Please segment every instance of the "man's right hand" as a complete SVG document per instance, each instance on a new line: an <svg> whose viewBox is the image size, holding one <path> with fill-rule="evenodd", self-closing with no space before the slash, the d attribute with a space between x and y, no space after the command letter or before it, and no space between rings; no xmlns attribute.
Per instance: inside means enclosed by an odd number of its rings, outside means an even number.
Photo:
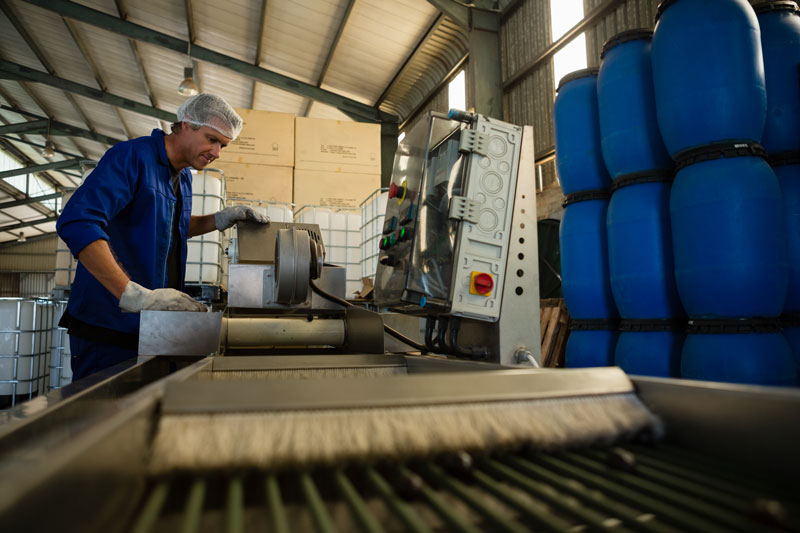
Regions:
<svg viewBox="0 0 800 533"><path fill-rule="evenodd" d="M195 311L199 312L206 311L206 307L201 303L194 300L189 295L174 289L160 289L150 290L132 281L129 281L119 301L119 306L123 311L138 312L145 310L184 311Z"/></svg>

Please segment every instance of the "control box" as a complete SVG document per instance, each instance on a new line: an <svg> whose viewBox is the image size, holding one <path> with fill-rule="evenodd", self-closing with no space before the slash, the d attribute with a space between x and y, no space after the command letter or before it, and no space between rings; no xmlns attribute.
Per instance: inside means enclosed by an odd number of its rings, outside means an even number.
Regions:
<svg viewBox="0 0 800 533"><path fill-rule="evenodd" d="M522 128L480 115L452 112L448 117L432 112L428 121L421 121L402 139L396 154L381 242L375 292L378 305L413 314L458 316L492 322L498 320L502 301L522 139Z"/></svg>

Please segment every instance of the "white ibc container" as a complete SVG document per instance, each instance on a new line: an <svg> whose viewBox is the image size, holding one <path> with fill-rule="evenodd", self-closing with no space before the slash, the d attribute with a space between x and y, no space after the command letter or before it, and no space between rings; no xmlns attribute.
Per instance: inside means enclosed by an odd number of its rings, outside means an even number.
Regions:
<svg viewBox="0 0 800 533"><path fill-rule="evenodd" d="M67 304L67 300L56 300L54 303L54 313L53 326L51 340L51 353L49 369L49 379L50 389L62 388L72 382L71 353L68 334L66 328L62 328L57 325L66 309Z"/></svg>
<svg viewBox="0 0 800 533"><path fill-rule="evenodd" d="M361 290L361 216L359 212L315 206L301 206L295 214L295 223L319 224L326 252L325 263L346 267L346 297L353 297L355 293Z"/></svg>
<svg viewBox="0 0 800 533"><path fill-rule="evenodd" d="M78 262L71 253L64 241L58 238L56 251L55 282L55 287L61 289L69 289L74 281L75 273L77 268ZM63 191L61 202L62 209L74 193L74 189L68 189Z"/></svg>
<svg viewBox="0 0 800 533"><path fill-rule="evenodd" d="M388 196L388 188L383 188L375 191L361 203L362 222L361 233L361 277L374 278L376 271L380 251L379 246L383 228Z"/></svg>
<svg viewBox="0 0 800 533"><path fill-rule="evenodd" d="M47 388L51 349L51 338L54 314L54 305L52 301L41 299L0 298L0 395L11 399L11 406L21 394L29 398L39 393L45 394Z"/></svg>
<svg viewBox="0 0 800 533"><path fill-rule="evenodd" d="M189 284L218 285L222 284L222 263L223 253L221 232L213 231L206 234L193 237L188 240L187 260L185 282ZM211 169L206 169L200 172L193 171L192 192L192 216L199 216L213 214L223 209L225 205L225 187L224 174L221 170Z"/></svg>

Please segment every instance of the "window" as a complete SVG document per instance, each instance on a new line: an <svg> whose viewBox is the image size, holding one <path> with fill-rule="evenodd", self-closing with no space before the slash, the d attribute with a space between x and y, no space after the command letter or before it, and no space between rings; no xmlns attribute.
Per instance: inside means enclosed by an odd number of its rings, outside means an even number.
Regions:
<svg viewBox="0 0 800 533"><path fill-rule="evenodd" d="M6 178L2 180L24 193L27 191L28 196L37 196L49 194L56 192L54 188L46 181L34 175L27 175L23 174ZM4 152L0 150L0 171L13 170L18 169L24 166ZM56 211L58 199L52 199L41 202L45 206Z"/></svg>
<svg viewBox="0 0 800 533"><path fill-rule="evenodd" d="M465 72L463 69L456 77L452 79L448 86L448 107L451 109L456 109L466 111L466 87Z"/></svg>
<svg viewBox="0 0 800 533"><path fill-rule="evenodd" d="M560 79L571 72L582 69L587 67L587 60L585 34L581 34L553 56L554 72L554 83L556 87ZM554 42L562 36L584 18L583 0L550 0L552 37Z"/></svg>

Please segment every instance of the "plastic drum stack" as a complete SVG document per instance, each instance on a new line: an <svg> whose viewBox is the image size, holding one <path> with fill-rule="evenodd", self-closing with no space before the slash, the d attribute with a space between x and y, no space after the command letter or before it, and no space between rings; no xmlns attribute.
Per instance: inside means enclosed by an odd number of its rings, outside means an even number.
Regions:
<svg viewBox="0 0 800 533"><path fill-rule="evenodd" d="M565 198L565 210L560 229L562 288L566 304L572 318L570 335L566 350L565 362L568 367L606 366L612 364L618 334L618 315L611 291L609 276L606 220L611 182L603 161L598 113L597 88L598 69L587 69L571 73L560 80L554 107L556 164Z"/></svg>
<svg viewBox="0 0 800 533"><path fill-rule="evenodd" d="M660 5L652 45L652 67L659 129L666 148L676 163L676 173L670 197L670 209L676 282L681 301L690 320L688 333L682 353L681 374L689 378L785 386L796 382L796 370L789 346L780 329L779 320L786 297L789 272L780 187L760 145L766 117L767 103L759 25L756 15L746 0L667 0Z"/></svg>
<svg viewBox="0 0 800 533"><path fill-rule="evenodd" d="M615 36L604 45L597 87L602 150L607 169L613 180L607 221L610 285L621 318L620 333L615 352L615 363L629 373L667 377L679 376L680 356L685 336L685 318L675 283L669 213L669 200L674 163L663 145L657 125L650 52L653 32L649 30L630 30Z"/></svg>
<svg viewBox="0 0 800 533"><path fill-rule="evenodd" d="M762 144L768 153L769 161L778 179L783 197L784 221L788 244L789 262L789 286L784 308L783 323L784 333L793 351L795 361L800 369L800 15L796 2L783 0L759 3L755 7L761 32L761 38L767 94L767 112Z"/></svg>

